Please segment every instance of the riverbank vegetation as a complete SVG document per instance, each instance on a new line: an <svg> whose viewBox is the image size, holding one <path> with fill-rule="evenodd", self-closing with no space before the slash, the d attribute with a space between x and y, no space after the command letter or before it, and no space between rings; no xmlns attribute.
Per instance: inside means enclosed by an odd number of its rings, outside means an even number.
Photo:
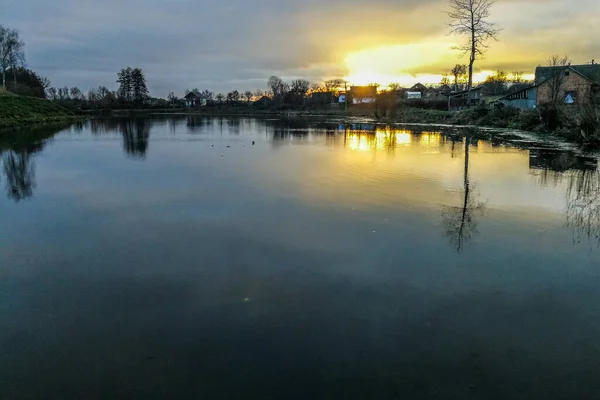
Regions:
<svg viewBox="0 0 600 400"><path fill-rule="evenodd" d="M33 97L18 96L13 94L7 94L0 91L0 129L16 128L31 125L50 124L64 122L75 121L82 118L55 103L45 99L41 99Z"/></svg>

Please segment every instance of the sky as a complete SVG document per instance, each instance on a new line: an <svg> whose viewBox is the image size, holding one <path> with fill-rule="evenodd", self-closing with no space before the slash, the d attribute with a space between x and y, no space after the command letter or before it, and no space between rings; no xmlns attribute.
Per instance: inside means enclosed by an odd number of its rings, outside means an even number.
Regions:
<svg viewBox="0 0 600 400"><path fill-rule="evenodd" d="M268 77L274 74L287 80L302 78L315 82L342 77L355 84L399 82L404 85L418 82L435 83L457 63L468 63L453 47L462 42L462 38L448 35L447 0L78 0L2 0L1 24L19 31L24 41L28 67L49 78L55 87L76 86L84 90L101 85L116 89L116 72L127 66L143 68L152 95L165 98L170 91L182 96L186 89L197 88L220 92L265 89ZM492 9L490 19L503 28L496 42L492 42L484 58L475 64L476 78L498 69L531 73L553 54L566 54L577 64L600 59L600 0L498 0Z"/></svg>

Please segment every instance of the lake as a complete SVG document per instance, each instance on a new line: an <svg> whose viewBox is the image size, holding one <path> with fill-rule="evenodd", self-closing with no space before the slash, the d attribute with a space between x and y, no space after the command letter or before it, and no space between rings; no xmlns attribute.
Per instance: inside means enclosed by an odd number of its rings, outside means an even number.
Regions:
<svg viewBox="0 0 600 400"><path fill-rule="evenodd" d="M93 120L62 129L49 128L21 133L19 138L1 141L0 248L0 399L600 399L600 177L597 154L584 154L569 146L513 133L426 126L398 127L360 123L168 116L151 119Z"/></svg>

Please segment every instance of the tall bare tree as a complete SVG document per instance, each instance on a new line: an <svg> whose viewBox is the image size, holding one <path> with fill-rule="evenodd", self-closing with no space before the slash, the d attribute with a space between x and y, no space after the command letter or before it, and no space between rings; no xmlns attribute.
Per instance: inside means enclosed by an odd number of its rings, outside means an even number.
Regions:
<svg viewBox="0 0 600 400"><path fill-rule="evenodd" d="M252 91L248 90L244 92L244 98L245 98L247 102L251 102L253 95Z"/></svg>
<svg viewBox="0 0 600 400"><path fill-rule="evenodd" d="M565 78L565 69L569 66L571 62L568 56L553 55L547 60L547 64L550 68L549 81L549 86L551 102L552 106L557 106L561 101L561 94Z"/></svg>
<svg viewBox="0 0 600 400"><path fill-rule="evenodd" d="M8 68L12 68L14 74L18 66L24 65L25 58L23 50L24 46L24 42L20 38L17 30L6 28L0 25L0 69L2 76L2 86L6 89L6 72Z"/></svg>
<svg viewBox="0 0 600 400"><path fill-rule="evenodd" d="M450 8L448 15L450 19L449 27L450 33L463 36L467 38L464 44L457 48L470 56L469 60L468 75L469 79L467 89L470 90L473 85L473 68L475 61L483 55L488 46L487 43L490 39L496 40L500 30L495 23L489 21L490 9L494 4L496 0L449 0Z"/></svg>

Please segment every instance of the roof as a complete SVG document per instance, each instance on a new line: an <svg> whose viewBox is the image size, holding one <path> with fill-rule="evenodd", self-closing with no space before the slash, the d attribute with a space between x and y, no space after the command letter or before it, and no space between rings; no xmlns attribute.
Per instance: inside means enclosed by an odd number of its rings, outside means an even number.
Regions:
<svg viewBox="0 0 600 400"><path fill-rule="evenodd" d="M202 96L202 94L200 92L196 91L190 91L185 97L187 98L188 96L193 95L198 98L201 98Z"/></svg>
<svg viewBox="0 0 600 400"><path fill-rule="evenodd" d="M426 91L427 89L428 88L424 85L420 83L417 83L408 90L412 92L422 91Z"/></svg>
<svg viewBox="0 0 600 400"><path fill-rule="evenodd" d="M600 64L586 64L582 65L556 66L536 67L535 82L538 85L552 78L558 71L562 71L568 69L595 83L600 84Z"/></svg>
<svg viewBox="0 0 600 400"><path fill-rule="evenodd" d="M514 91L506 95L501 96L495 101L507 100L511 100L511 96L512 97L520 93L529 91L530 90L538 87L540 85L534 85Z"/></svg>

